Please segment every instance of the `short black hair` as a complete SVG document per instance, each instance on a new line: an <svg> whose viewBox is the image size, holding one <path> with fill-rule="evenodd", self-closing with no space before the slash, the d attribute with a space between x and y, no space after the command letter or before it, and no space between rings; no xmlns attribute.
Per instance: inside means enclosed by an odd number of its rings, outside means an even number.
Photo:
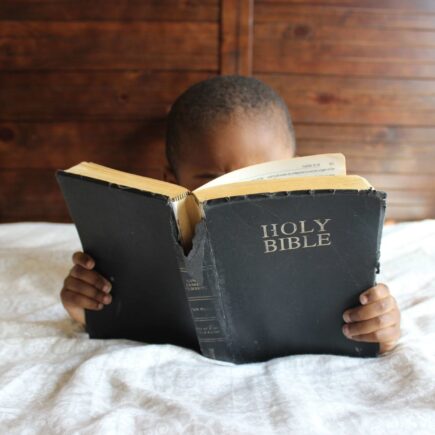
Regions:
<svg viewBox="0 0 435 435"><path fill-rule="evenodd" d="M202 132L209 128L218 121L229 117L237 110L241 110L247 114L258 113L278 108L282 111L285 117L292 142L292 146L295 146L295 140L293 124L286 103L271 87L256 78L234 75L227 76L217 76L197 83L191 86L178 97L173 104L167 118L166 139L166 157L171 168L176 175L177 169L177 162L183 142L183 137L190 132Z"/></svg>

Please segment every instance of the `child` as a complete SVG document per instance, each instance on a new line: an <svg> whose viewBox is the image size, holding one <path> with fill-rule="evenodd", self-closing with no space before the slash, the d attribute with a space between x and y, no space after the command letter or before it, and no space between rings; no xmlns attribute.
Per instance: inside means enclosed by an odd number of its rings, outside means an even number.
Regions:
<svg viewBox="0 0 435 435"><path fill-rule="evenodd" d="M239 76L220 76L195 84L188 89L174 102L168 117L166 144L166 152L169 165L165 169L165 180L179 184L191 190L223 174L245 166L268 161L293 157L295 152L295 141L292 123L286 104L270 87L257 79ZM400 314L396 301L385 284L379 284L361 293L359 306L346 310L343 314L344 321L343 332L347 337L358 341L379 342L381 353L392 350L400 336ZM96 262L84 252L75 252L72 257L74 265L65 280L60 294L63 305L72 318L83 324L85 323L84 309L99 310L111 302L110 281L92 270Z"/></svg>

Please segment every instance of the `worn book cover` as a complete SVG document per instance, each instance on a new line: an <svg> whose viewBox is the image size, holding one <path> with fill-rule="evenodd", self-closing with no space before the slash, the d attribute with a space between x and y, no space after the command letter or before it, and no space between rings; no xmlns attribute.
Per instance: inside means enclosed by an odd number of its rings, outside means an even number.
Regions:
<svg viewBox="0 0 435 435"><path fill-rule="evenodd" d="M376 284L376 273L379 269L380 245L386 202L386 193L377 191L362 177L345 175L344 157L340 155L323 155L291 159L287 162L269 163L228 174L192 192L141 177L132 178L97 165L57 171L56 175L84 248L96 261L95 269L112 282L112 303L98 311L86 310L86 327L91 338L126 338L151 343L170 343L194 349L211 358L237 363L264 361L275 357L304 353L323 353L365 357L378 355L379 343L363 343L348 339L342 334L343 310L358 305L358 294Z"/></svg>

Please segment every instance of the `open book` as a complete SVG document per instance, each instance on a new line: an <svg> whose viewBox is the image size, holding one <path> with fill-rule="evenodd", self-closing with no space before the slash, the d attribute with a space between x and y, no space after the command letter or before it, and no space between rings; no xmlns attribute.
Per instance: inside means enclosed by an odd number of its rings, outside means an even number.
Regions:
<svg viewBox="0 0 435 435"><path fill-rule="evenodd" d="M362 176L346 175L345 159L342 154L324 154L258 164L226 174L191 192L181 186L108 168L94 163L83 162L66 170L58 170L56 175L85 251L95 258L97 271L112 281L112 303L99 311L86 311L86 326L91 338L127 338L153 343L171 343L199 350L207 357L238 363L259 361L295 353L330 353L361 356L375 356L379 350L378 343L362 343L347 339L341 332L343 310L358 304L358 294L375 284L375 273L379 269L380 241L385 212L385 193L377 191Z"/></svg>

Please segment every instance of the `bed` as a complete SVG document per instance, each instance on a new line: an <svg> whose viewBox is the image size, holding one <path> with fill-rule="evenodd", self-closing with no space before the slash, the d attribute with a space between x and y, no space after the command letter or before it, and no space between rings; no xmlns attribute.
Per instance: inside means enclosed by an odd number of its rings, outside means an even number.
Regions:
<svg viewBox="0 0 435 435"><path fill-rule="evenodd" d="M379 282L387 282L402 312L402 337L394 350L376 359L364 359L326 355L302 355L279 358L264 363L237 365L210 360L192 351L170 345L151 345L125 340L90 340L82 327L69 319L60 302L59 289L71 266L71 253L81 248L77 233L73 224L57 224L41 222L0 224L0 434L60 434L79 433L88 434L135 433L158 434L399 434L434 434L435 428L435 219L384 226Z"/></svg>

